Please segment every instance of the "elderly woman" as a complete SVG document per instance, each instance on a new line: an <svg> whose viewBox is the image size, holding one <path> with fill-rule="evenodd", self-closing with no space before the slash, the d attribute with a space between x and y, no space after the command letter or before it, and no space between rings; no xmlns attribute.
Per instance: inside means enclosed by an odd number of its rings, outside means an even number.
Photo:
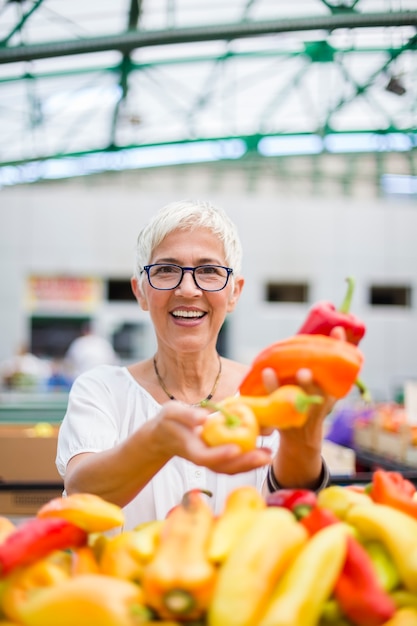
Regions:
<svg viewBox="0 0 417 626"><path fill-rule="evenodd" d="M234 225L224 211L205 202L186 201L169 204L161 210L139 234L135 272L131 282L133 291L141 308L149 312L155 331L157 347L153 357L126 367L103 364L78 377L71 390L67 411L59 433L57 467L64 480L66 493L81 492L94 493L125 508L126 530L148 520L163 518L189 489L198 488L212 492L211 503L215 512L221 511L228 492L241 485L253 485L265 493L282 487L307 487L319 490L328 480L327 470L321 456L322 422L331 405L331 398L312 409L305 427L263 434L256 449L245 453L233 444L209 447L203 441L199 433L209 411L198 406L201 400L209 399L215 402L237 393L248 366L220 356L216 349L218 335L227 314L233 311L239 299L244 283L241 272L241 245ZM271 370L264 370L265 383L271 391L278 385ZM305 376L304 386L309 391L313 388L307 372L299 372Z"/></svg>

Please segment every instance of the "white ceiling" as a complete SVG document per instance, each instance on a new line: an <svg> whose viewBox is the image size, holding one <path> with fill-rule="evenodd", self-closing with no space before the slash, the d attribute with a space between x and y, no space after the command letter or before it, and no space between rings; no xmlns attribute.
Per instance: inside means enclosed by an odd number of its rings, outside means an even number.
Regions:
<svg viewBox="0 0 417 626"><path fill-rule="evenodd" d="M253 149L263 154L312 153L324 151L393 150L415 152L417 124L417 0L191 0L89 0L2 0L0 10L0 167L71 155L77 157L89 152L112 155L115 149L133 148L130 158L120 153L120 166L162 159L154 144L176 144L163 148L167 159L202 160L216 158L239 158ZM392 79L404 90L401 95L385 88ZM356 133L361 133L362 148Z"/></svg>

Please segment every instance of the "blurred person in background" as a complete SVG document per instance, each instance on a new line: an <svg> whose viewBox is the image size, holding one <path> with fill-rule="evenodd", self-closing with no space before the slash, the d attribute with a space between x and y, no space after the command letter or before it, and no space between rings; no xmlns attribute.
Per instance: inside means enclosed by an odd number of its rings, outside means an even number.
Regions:
<svg viewBox="0 0 417 626"><path fill-rule="evenodd" d="M0 372L2 384L7 390L22 390L35 391L41 388L50 375L51 371L51 367L49 362L31 353L27 345L23 344L18 350L16 354L0 364Z"/></svg>
<svg viewBox="0 0 417 626"><path fill-rule="evenodd" d="M81 374L101 364L115 365L119 363L119 358L111 344L106 338L100 336L94 332L90 323L86 323L82 328L81 335L72 341L66 353L64 361L66 370L69 376L74 379Z"/></svg>

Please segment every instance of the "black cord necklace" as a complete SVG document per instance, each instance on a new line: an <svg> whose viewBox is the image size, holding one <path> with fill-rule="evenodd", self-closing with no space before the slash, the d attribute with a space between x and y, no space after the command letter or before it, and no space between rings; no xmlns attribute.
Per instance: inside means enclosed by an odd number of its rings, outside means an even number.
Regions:
<svg viewBox="0 0 417 626"><path fill-rule="evenodd" d="M153 362L154 370L160 386L167 396L172 400L177 400L167 389L162 378L159 373L156 362L156 358L154 355ZM203 401L207 401L211 400L216 391L220 378L222 370L222 364L220 356L218 354L219 365L219 369L212 389L208 395ZM194 404L189 406L200 406L201 402Z"/></svg>

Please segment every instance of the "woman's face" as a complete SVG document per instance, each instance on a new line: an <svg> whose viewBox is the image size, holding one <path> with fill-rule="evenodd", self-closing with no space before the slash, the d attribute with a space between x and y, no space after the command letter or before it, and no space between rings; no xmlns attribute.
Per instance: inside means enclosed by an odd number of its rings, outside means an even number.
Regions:
<svg viewBox="0 0 417 626"><path fill-rule="evenodd" d="M240 277L230 278L225 288L216 292L203 291L196 286L191 272L185 272L181 284L174 290L156 290L150 286L147 277L143 280L141 288L137 283L136 279L132 279L132 287L142 309L149 311L158 339L177 351L187 351L200 350L211 344L216 344L217 337L227 313L233 310L240 295L244 280ZM207 264L226 265L223 245L215 235L205 228L191 230L174 230L154 249L150 263L172 263L182 266L193 267Z"/></svg>

